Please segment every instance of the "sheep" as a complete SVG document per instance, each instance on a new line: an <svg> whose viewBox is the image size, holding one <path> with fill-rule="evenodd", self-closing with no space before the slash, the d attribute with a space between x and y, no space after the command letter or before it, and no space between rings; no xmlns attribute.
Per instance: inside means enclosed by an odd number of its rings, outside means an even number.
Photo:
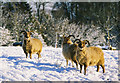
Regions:
<svg viewBox="0 0 120 83"><path fill-rule="evenodd" d="M62 53L64 57L66 60L66 68L68 65L68 60L71 60L72 64L72 67L74 67L73 62L76 64L76 68L78 69L78 64L76 59L77 47L78 47L77 44L73 44L73 43L70 39L70 37L74 37L75 39L74 35L68 35L70 36L66 37L63 36L62 50Z"/></svg>
<svg viewBox="0 0 120 83"><path fill-rule="evenodd" d="M38 59L41 58L41 54L40 54L42 50L42 43L39 39L33 38L31 38L31 32L33 31L28 31L28 32L24 30L20 32L23 33L23 42L22 46L23 50L26 55L26 58L28 58L28 53L30 55L30 59L32 59L32 54L33 54L37 53L38 55Z"/></svg>
<svg viewBox="0 0 120 83"><path fill-rule="evenodd" d="M86 71L88 66L97 66L97 72L99 72L99 66L101 66L103 70L103 73L105 73L104 58L104 54L101 48L100 48L93 46L87 47L84 45L88 43L90 45L89 41L87 40L82 41L78 39L74 41L79 41L77 43L79 47L78 48L77 53L77 57L76 58L78 62L78 63L80 66L80 73L82 73L82 67L84 64L84 75L86 75Z"/></svg>

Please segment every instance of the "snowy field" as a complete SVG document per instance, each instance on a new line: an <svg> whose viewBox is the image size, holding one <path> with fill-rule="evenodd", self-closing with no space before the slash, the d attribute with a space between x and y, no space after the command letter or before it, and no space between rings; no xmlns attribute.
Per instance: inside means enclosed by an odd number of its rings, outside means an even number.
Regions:
<svg viewBox="0 0 120 83"><path fill-rule="evenodd" d="M60 48L44 47L41 54L42 56L43 57L38 60L37 56L35 53L32 57L32 59L27 58L26 60L25 55L21 47L0 47L0 81L118 81L118 51L114 51L104 50L105 60L105 69L106 71L103 75L102 70L101 66L99 72L96 72L97 69L96 66L92 66L87 68L87 75L85 75L78 72L80 71L75 68L73 68L71 63L69 60L69 65L66 69L65 67L66 65L66 61L64 58L62 54L62 49Z"/></svg>

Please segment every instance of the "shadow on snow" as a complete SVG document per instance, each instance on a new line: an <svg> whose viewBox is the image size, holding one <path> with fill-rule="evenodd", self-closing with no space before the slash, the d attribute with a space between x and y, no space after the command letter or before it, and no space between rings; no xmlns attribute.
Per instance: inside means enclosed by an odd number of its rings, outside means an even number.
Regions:
<svg viewBox="0 0 120 83"><path fill-rule="evenodd" d="M1 58L6 58L8 62L9 61L15 60L15 62L13 62L15 66L19 64L20 63L27 63L35 65L33 66L22 66L30 69L31 68L35 68L39 70L40 72L41 70L48 71L55 71L60 73L64 72L65 69L67 71L76 70L76 68L73 68L69 67L65 68L61 66L62 67L57 67L57 65L56 64L46 63L36 63L32 61L22 60L24 57L21 57L9 56L4 55L0 57Z"/></svg>

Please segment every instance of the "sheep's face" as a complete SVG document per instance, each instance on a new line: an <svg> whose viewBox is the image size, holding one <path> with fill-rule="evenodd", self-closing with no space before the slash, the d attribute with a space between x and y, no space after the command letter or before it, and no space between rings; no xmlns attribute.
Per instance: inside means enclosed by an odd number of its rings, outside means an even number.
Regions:
<svg viewBox="0 0 120 83"><path fill-rule="evenodd" d="M31 34L31 32L25 32L23 33L24 35L24 39L26 40L30 40Z"/></svg>
<svg viewBox="0 0 120 83"><path fill-rule="evenodd" d="M24 33L25 38L29 38L30 37L30 33L29 32L25 32L27 33Z"/></svg>
<svg viewBox="0 0 120 83"><path fill-rule="evenodd" d="M70 39L70 37L76 38L75 37L74 35L70 35L67 37L66 38L63 34L63 44L73 44L73 43Z"/></svg>
<svg viewBox="0 0 120 83"><path fill-rule="evenodd" d="M67 44L65 43L69 44L72 44L72 41L69 39L71 38L65 37L63 39L63 44Z"/></svg>
<svg viewBox="0 0 120 83"><path fill-rule="evenodd" d="M70 38L64 37L63 39L63 43L67 43L67 41L70 41Z"/></svg>
<svg viewBox="0 0 120 83"><path fill-rule="evenodd" d="M80 48L84 48L86 45L86 44L90 45L89 41L87 40L83 40L85 41L80 41L78 44L78 45Z"/></svg>
<svg viewBox="0 0 120 83"><path fill-rule="evenodd" d="M84 48L86 43L84 41L80 41L78 45L80 48Z"/></svg>

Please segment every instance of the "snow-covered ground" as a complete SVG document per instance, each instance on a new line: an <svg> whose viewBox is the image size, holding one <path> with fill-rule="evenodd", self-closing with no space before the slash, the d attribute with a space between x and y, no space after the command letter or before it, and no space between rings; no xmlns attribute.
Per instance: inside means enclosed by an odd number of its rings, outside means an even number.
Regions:
<svg viewBox="0 0 120 83"><path fill-rule="evenodd" d="M35 53L32 57L32 59L27 58L26 60L25 55L21 47L0 47L0 81L118 81L118 51L114 51L104 50L105 58L105 69L106 71L103 75L102 70L101 66L99 72L96 72L96 66L92 66L87 68L87 75L86 75L79 73L79 69L78 71L77 69L72 67L71 63L69 60L69 65L66 69L65 67L66 65L66 61L64 58L62 54L62 50L61 48L43 47L42 53L41 54L42 56L43 57L38 60L37 56Z"/></svg>

